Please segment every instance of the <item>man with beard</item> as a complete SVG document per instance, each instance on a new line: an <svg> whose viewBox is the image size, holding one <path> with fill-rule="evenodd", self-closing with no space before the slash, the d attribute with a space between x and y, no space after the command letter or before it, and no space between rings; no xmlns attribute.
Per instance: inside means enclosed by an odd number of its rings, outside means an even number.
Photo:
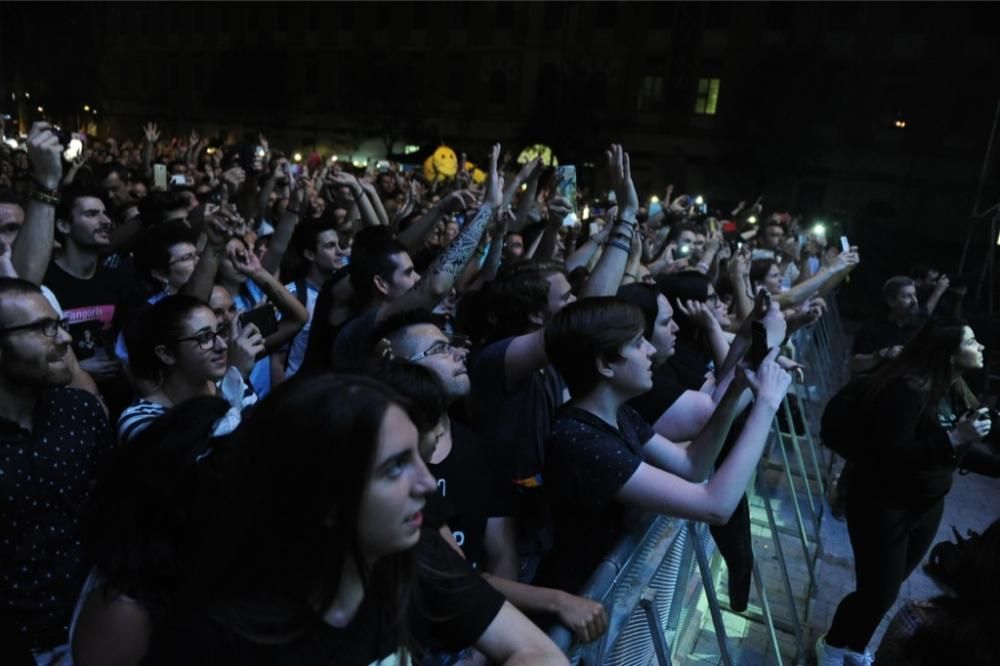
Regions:
<svg viewBox="0 0 1000 666"><path fill-rule="evenodd" d="M905 276L895 276L885 282L881 291L888 310L885 315L867 322L856 334L852 348L851 369L852 374L861 374L871 372L885 360L895 358L924 322L926 318L920 314L916 288L913 280Z"/></svg>
<svg viewBox="0 0 1000 666"><path fill-rule="evenodd" d="M86 503L98 464L111 445L107 416L99 400L87 392L67 387L73 375L68 352L72 339L67 331L68 321L61 319L34 283L15 278L0 278L0 536L0 644L5 655L33 653L40 663L55 663L68 654L68 627L76 600L89 568L80 543L80 508Z"/></svg>
<svg viewBox="0 0 1000 666"><path fill-rule="evenodd" d="M69 329L81 367L93 377L113 414L120 412L130 401L130 393L121 371L121 365L114 353L114 344L128 310L138 304L132 272L124 263L112 269L102 262L103 255L110 247L112 224L99 191L73 186L64 192L55 212L55 230L61 245L50 261L43 281L55 294L69 323ZM84 340L84 333L89 330L96 345L93 355L82 354L79 346Z"/></svg>

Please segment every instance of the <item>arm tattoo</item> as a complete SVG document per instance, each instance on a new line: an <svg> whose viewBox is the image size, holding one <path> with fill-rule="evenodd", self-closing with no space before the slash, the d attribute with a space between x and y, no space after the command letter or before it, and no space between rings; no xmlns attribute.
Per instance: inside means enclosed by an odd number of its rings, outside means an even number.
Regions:
<svg viewBox="0 0 1000 666"><path fill-rule="evenodd" d="M444 252L437 259L431 269L431 273L456 276L462 272L478 245L486 227L494 214L495 208L490 205L483 205L473 220L465 226Z"/></svg>

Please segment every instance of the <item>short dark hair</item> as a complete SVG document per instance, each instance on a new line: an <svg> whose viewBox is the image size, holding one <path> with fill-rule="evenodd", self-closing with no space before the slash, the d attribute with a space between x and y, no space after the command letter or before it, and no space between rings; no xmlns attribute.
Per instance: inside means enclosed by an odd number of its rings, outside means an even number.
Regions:
<svg viewBox="0 0 1000 666"><path fill-rule="evenodd" d="M21 278L4 277L0 277L0 328L5 327L7 325L4 313L6 301L12 299L29 294L34 294L43 295L40 287L32 282Z"/></svg>
<svg viewBox="0 0 1000 666"><path fill-rule="evenodd" d="M914 281L909 277L901 275L890 277L883 285L882 290L883 299L887 301L896 297L901 290L907 287L915 286Z"/></svg>
<svg viewBox="0 0 1000 666"><path fill-rule="evenodd" d="M375 289L373 281L375 277L380 277L385 280L390 280L397 266L394 257L400 254L407 253L407 248L398 241L392 238L365 244L360 252L355 244L352 248L352 254L350 268L350 279L358 302L362 304L368 303L374 295Z"/></svg>
<svg viewBox="0 0 1000 666"><path fill-rule="evenodd" d="M302 256L305 262L305 251L315 252L316 248L317 240L320 234L326 231L336 231L336 227L333 219L325 217L310 219L302 222L296 227L292 241L294 246Z"/></svg>
<svg viewBox="0 0 1000 666"><path fill-rule="evenodd" d="M576 399L586 396L598 386L602 378L597 370L596 361L612 362L620 359L622 348L643 333L645 323L640 308L613 297L592 297L579 300L564 307L545 327L545 349L551 362L566 382L572 397Z"/></svg>
<svg viewBox="0 0 1000 666"><path fill-rule="evenodd" d="M370 339L373 344L382 339L390 337L409 327L422 324L430 324L441 328L443 323L442 318L425 309L418 308L397 313L380 322L373 330Z"/></svg>
<svg viewBox="0 0 1000 666"><path fill-rule="evenodd" d="M169 268L170 256L169 248L181 243L196 244L196 235L190 227L182 221L173 220L144 230L137 243L134 256L136 267L141 274L146 277L151 277L154 270L166 272Z"/></svg>
<svg viewBox="0 0 1000 666"><path fill-rule="evenodd" d="M666 243L675 242L679 239L681 232L688 231L697 235L700 231L698 226L692 222L687 221L685 222L678 223L672 226L667 236Z"/></svg>
<svg viewBox="0 0 1000 666"><path fill-rule="evenodd" d="M169 212L186 208L188 204L187 198L178 191L168 191L152 190L138 202L139 215L144 226L150 226L162 223Z"/></svg>
<svg viewBox="0 0 1000 666"><path fill-rule="evenodd" d="M87 183L74 183L63 190L60 197L60 202L56 208L56 219L68 222L72 222L72 211L75 205L77 199L87 197L99 199L104 203L107 209L107 201L104 191Z"/></svg>
<svg viewBox="0 0 1000 666"><path fill-rule="evenodd" d="M525 333L535 327L530 320L531 315L544 311L548 302L550 285L548 279L551 275L564 272L562 265L555 262L531 259L520 261L503 266L489 288L487 302L487 318L491 326L491 333L488 337L492 339L498 339Z"/></svg>

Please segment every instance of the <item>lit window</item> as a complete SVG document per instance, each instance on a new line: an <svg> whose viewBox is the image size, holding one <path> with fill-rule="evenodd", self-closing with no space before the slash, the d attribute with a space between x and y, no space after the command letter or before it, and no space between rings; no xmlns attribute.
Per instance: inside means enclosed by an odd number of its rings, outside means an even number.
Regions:
<svg viewBox="0 0 1000 666"><path fill-rule="evenodd" d="M720 79L714 78L700 78L698 82L698 89L694 112L701 115L716 115L717 107L720 85Z"/></svg>

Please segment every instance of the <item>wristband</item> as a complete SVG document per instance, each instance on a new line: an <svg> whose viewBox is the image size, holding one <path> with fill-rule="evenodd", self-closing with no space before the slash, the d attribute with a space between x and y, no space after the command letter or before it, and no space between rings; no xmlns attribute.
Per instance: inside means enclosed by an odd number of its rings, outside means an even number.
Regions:
<svg viewBox="0 0 1000 666"><path fill-rule="evenodd" d="M46 191L40 188L39 188L32 191L29 196L36 201L49 205L58 206L60 202L60 198L54 194L54 191Z"/></svg>
<svg viewBox="0 0 1000 666"><path fill-rule="evenodd" d="M623 251L627 253L631 251L629 245L617 240L612 240L607 242L606 246L614 247Z"/></svg>
<svg viewBox="0 0 1000 666"><path fill-rule="evenodd" d="M708 271L710 267L704 262L699 261L696 265L698 267L703 267L706 272Z"/></svg>

